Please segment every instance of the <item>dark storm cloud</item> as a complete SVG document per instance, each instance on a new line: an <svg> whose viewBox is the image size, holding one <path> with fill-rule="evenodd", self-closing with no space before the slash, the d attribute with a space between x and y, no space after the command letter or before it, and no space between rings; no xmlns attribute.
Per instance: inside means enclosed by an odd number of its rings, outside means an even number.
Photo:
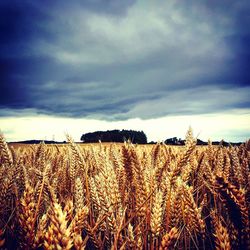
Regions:
<svg viewBox="0 0 250 250"><path fill-rule="evenodd" d="M121 15L126 14L127 8L136 2L134 1L136 0L129 0L125 1L119 0L99 0L95 1L91 0L87 0L83 1L80 0L75 2L76 6L80 6L81 8L98 13L103 13L113 15ZM59 6L61 3L61 1L59 1Z"/></svg>
<svg viewBox="0 0 250 250"><path fill-rule="evenodd" d="M210 113L235 109L249 109L250 76L249 71L250 57L249 46L250 42L249 17L250 4L246 1L205 1L198 3L194 1L169 1L168 3L139 1L76 1L72 2L64 1L25 1L0 1L0 116L14 115L15 110L78 117L92 117L112 120L136 117L147 118L158 117L170 114L191 114Z"/></svg>

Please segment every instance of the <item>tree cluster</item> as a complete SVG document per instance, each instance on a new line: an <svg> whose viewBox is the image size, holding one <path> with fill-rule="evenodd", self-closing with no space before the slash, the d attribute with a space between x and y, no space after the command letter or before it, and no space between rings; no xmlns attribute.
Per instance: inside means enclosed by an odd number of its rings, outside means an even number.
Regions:
<svg viewBox="0 0 250 250"><path fill-rule="evenodd" d="M122 142L130 140L132 143L141 144L146 144L147 142L147 138L144 132L143 131L125 130L109 130L107 131L98 131L90 133L83 134L81 137L81 141L85 142L86 143L92 143L101 141L102 142Z"/></svg>

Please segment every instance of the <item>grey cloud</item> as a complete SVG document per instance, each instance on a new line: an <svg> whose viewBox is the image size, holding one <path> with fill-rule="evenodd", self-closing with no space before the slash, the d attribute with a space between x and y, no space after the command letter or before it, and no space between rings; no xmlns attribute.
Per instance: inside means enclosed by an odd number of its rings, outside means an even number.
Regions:
<svg viewBox="0 0 250 250"><path fill-rule="evenodd" d="M185 114L208 113L220 110L241 109L250 109L247 92L250 85L249 65L250 61L249 47L250 33L247 27L250 21L246 11L250 5L247 1L206 1L198 3L194 1L170 1L166 3L158 1L152 2L136 1L99 1L77 1L73 3L54 1L51 5L47 3L24 1L23 5L15 1L13 5L1 2L3 16L0 19L1 35L0 42L3 46L0 50L0 100L1 116L7 115L9 110L19 109L33 110L37 112L77 117L95 117L103 119L116 120L137 117L145 118L158 117L170 114ZM239 93L238 97L230 98L235 93Z"/></svg>
<svg viewBox="0 0 250 250"><path fill-rule="evenodd" d="M250 87L246 87L240 88L236 91L233 89L224 90L215 88L203 87L198 87L198 88L186 90L180 90L169 93L171 94L166 93L156 100L142 102L138 105L131 109L127 114L123 114L124 117L135 117L139 116L145 119L158 117L168 115L179 115L198 114L228 111L233 110L238 108L242 108L249 107L250 103L247 98L250 90Z"/></svg>

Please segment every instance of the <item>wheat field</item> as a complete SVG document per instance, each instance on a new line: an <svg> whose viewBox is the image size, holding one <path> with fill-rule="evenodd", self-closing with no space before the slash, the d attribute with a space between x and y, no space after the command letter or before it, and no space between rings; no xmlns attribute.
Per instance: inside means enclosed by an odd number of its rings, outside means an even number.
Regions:
<svg viewBox="0 0 250 250"><path fill-rule="evenodd" d="M185 146L169 146L159 143L155 145L134 145L129 142L122 144L77 144L67 135L68 143L63 145L47 145L43 143L36 145L8 145L1 134L0 139L0 249L157 249L250 249L249 211L250 193L249 175L250 152L250 140L238 147L212 146L196 146L196 141L190 129L187 134Z"/></svg>

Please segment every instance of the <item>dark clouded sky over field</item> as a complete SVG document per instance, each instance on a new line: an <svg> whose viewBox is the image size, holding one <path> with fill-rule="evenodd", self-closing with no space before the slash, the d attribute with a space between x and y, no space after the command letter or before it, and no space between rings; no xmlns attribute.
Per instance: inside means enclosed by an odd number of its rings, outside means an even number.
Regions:
<svg viewBox="0 0 250 250"><path fill-rule="evenodd" d="M244 140L250 137L250 6L249 0L233 1L228 0L186 1L177 0L163 1L105 0L65 1L13 1L1 0L0 5L0 128L9 140L22 139L29 137L50 136L57 133L58 139L64 134L60 131L69 131L79 138L82 132L114 128L125 128L144 129L151 139L163 139L167 136L183 136L184 131L190 125L197 127L197 133L201 131L201 137L213 136L217 139ZM49 122L51 131L45 133L44 128ZM37 130L31 131L34 126Z"/></svg>

